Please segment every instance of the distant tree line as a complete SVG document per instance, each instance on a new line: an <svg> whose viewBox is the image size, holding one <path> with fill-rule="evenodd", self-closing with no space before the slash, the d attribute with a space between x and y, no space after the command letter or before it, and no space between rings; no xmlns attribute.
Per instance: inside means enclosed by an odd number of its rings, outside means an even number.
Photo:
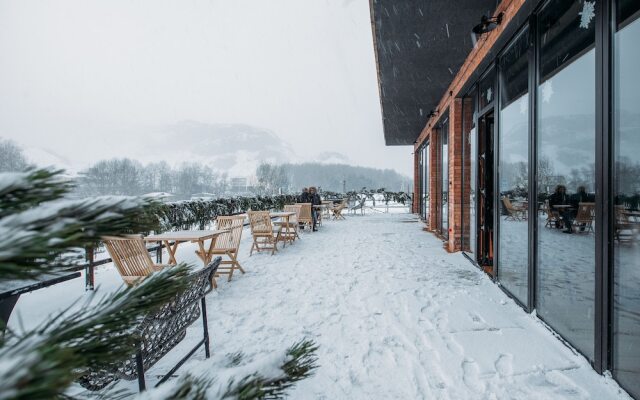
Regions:
<svg viewBox="0 0 640 400"><path fill-rule="evenodd" d="M297 164L288 163L279 165L261 164L258 168L256 174L261 187L269 194L277 193L279 188L290 191L297 192L304 187L313 186L320 187L323 191L340 192L358 190L364 187L371 187L376 188L383 187L391 191L407 191L411 182L410 178L402 175L391 169L380 169L354 166L343 164L327 164L310 162Z"/></svg>
<svg viewBox="0 0 640 400"><path fill-rule="evenodd" d="M81 172L78 181L78 193L83 196L100 195L138 195L156 192L163 192L173 194L176 199L186 199L191 197L195 194L203 194L220 195L226 192L229 186L227 174L217 172L205 165L198 163L184 163L174 169L164 161L144 165L134 160L125 158L99 161L91 167Z"/></svg>

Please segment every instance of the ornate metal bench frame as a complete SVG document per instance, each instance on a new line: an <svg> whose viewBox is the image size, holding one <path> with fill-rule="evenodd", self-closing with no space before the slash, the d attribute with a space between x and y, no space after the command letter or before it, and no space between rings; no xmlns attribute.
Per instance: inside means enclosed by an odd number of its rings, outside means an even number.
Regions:
<svg viewBox="0 0 640 400"><path fill-rule="evenodd" d="M137 379L140 391L146 390L145 372L179 343L183 340L186 334L186 329L202 315L203 327L203 338L166 374L159 381L155 386L162 384L167 380L203 345L206 357L210 358L210 347L207 318L205 295L212 290L212 280L222 258L217 257L205 268L193 273L189 277L190 283L185 291L179 294L155 312L148 314L132 333L140 338L137 352L124 361L104 369L91 370L79 379L80 385L89 390L99 390L118 379L133 380Z"/></svg>

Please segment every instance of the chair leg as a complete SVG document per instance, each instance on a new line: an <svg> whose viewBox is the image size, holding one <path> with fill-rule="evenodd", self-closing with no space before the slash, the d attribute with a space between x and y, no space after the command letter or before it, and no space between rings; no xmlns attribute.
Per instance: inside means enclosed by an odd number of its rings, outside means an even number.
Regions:
<svg viewBox="0 0 640 400"><path fill-rule="evenodd" d="M210 358L210 342L208 329L208 325L206 309L206 304L205 297L202 297L201 302L202 309L203 329L203 335L205 352L206 358Z"/></svg>
<svg viewBox="0 0 640 400"><path fill-rule="evenodd" d="M138 377L139 391L142 392L146 390L146 386L144 372L144 367L142 353L141 349L139 348L136 353L136 365L137 373Z"/></svg>

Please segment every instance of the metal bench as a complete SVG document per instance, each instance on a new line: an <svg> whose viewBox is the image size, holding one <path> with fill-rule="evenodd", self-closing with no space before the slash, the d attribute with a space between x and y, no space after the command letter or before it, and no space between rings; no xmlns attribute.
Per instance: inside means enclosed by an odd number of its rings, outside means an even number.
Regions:
<svg viewBox="0 0 640 400"><path fill-rule="evenodd" d="M172 376L196 351L200 346L204 346L206 358L210 357L208 326L207 321L205 295L212 290L212 280L221 261L221 257L217 257L205 268L191 274L188 278L190 282L186 290L176 296L170 301L155 312L148 314L132 333L141 338L137 352L124 361L106 368L97 370L91 370L79 379L80 385L89 390L100 390L112 382L120 379L131 380L138 380L140 392L146 389L144 373L179 343L183 340L186 334L186 329L202 315L203 327L203 337L196 346L191 349L156 385L160 385Z"/></svg>

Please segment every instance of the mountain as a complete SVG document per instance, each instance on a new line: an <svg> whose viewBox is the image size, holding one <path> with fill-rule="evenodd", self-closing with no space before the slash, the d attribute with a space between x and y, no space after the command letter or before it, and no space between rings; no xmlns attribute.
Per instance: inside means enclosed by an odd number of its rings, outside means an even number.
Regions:
<svg viewBox="0 0 640 400"><path fill-rule="evenodd" d="M226 172L231 176L250 176L254 174L258 165L262 162L281 163L295 161L297 158L290 145L270 130L243 124L212 124L193 121L183 121L166 127L154 135L155 139L147 145L145 152L166 154L167 142L171 147L171 158L165 160L176 165L182 162L200 162L222 172Z"/></svg>

